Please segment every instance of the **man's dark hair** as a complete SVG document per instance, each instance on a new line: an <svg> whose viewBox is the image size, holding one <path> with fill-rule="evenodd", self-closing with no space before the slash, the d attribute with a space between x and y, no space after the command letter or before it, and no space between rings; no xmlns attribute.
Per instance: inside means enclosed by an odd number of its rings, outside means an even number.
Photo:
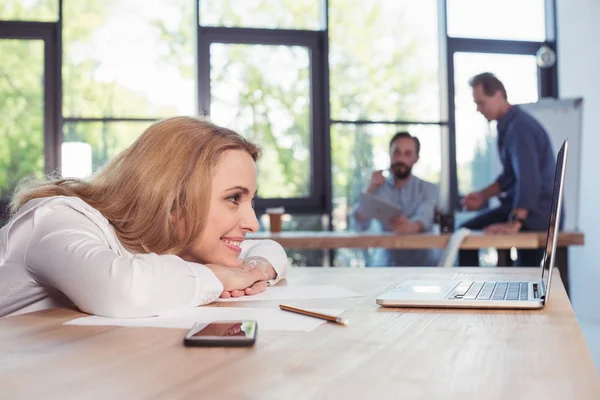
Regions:
<svg viewBox="0 0 600 400"><path fill-rule="evenodd" d="M501 91L502 94L505 100L507 99L507 94L504 86L502 82L493 74L488 72L484 72L474 76L469 81L469 85L473 88L479 85L481 85L485 94L488 96L493 96L497 91Z"/></svg>
<svg viewBox="0 0 600 400"><path fill-rule="evenodd" d="M403 138L409 138L413 140L415 142L416 146L416 154L419 155L420 151L420 142L418 138L405 131L400 131L402 132L397 132L391 139L389 145L390 149L395 141L398 139Z"/></svg>

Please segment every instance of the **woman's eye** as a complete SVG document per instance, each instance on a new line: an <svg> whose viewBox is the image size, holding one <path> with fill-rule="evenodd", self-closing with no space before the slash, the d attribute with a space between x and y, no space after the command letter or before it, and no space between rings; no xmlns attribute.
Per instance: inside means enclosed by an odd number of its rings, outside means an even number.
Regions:
<svg viewBox="0 0 600 400"><path fill-rule="evenodd" d="M236 194L229 197L228 196L228 200L237 205L237 203L238 205L241 198L241 196L240 194Z"/></svg>
<svg viewBox="0 0 600 400"><path fill-rule="evenodd" d="M256 197L252 198L251 203L252 208L254 209L255 207L256 198L254 198Z"/></svg>

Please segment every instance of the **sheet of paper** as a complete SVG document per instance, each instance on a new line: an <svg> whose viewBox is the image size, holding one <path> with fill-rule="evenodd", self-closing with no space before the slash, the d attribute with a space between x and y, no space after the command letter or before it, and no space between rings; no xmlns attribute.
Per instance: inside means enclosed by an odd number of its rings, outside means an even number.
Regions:
<svg viewBox="0 0 600 400"><path fill-rule="evenodd" d="M333 298L356 297L362 297L362 294L334 285L310 285L308 286L280 286L268 287L266 291L256 295L233 298L218 299L217 302L261 301L262 300L279 300L312 299Z"/></svg>
<svg viewBox="0 0 600 400"><path fill-rule="evenodd" d="M259 330L286 331L295 331L308 332L313 330L327 321L280 310L276 308L251 308L229 307L198 307L193 309L178 312L163 316L147 318L120 319L95 316L84 317L65 322L64 325L107 326L138 327L176 328L189 329L196 322L206 322L222 320L257 320ZM344 309L315 309L311 310L331 315L338 316L343 313Z"/></svg>
<svg viewBox="0 0 600 400"><path fill-rule="evenodd" d="M382 221L387 221L393 218L402 216L404 214L402 209L399 206L373 195L366 193L362 193L360 196L360 210L366 217L378 219Z"/></svg>

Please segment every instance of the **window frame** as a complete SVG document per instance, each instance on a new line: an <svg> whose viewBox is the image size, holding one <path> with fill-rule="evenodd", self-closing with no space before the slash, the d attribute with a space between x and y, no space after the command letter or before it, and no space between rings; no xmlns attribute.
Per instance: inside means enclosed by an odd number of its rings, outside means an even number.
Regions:
<svg viewBox="0 0 600 400"><path fill-rule="evenodd" d="M448 37L447 28L447 0L438 0L439 66L441 112L440 121L331 121L329 98L329 39L328 24L329 0L320 0L321 30L268 29L232 27L209 27L200 25L198 0L188 0L194 2L197 48L197 109L200 114L207 114L210 102L210 61L207 56L211 42L225 43L280 45L298 45L310 48L311 66L311 174L311 196L306 198L274 199L258 199L256 210L258 214L264 213L266 207L283 205L287 212L294 214L325 214L329 216L329 229L333 229L331 216L333 205L331 170L332 165L330 135L331 123L379 124L388 123L396 125L415 124L436 124L447 127L447 135L442 135L442 171L440 188L442 205L448 212L460 210L460 195L457 181L454 71L453 58L455 52L470 52L512 54L533 54L544 44L558 53L556 41L556 0L545 0L546 40L542 42ZM0 37L42 39L45 44L44 142L45 170L49 173L58 170L61 164L60 150L63 137L63 122L138 122L152 121L159 118L62 118L62 35L63 1L59 0L59 13L57 22L4 21L0 22ZM558 97L558 68L556 62L552 67L540 70L538 85L540 97Z"/></svg>
<svg viewBox="0 0 600 400"><path fill-rule="evenodd" d="M61 127L62 123L61 116L62 99L61 92L62 81L60 47L60 27L58 23L46 22L1 21L0 26L0 39L33 40L42 40L44 44L43 90L44 108L43 112L44 118L44 169L47 174L57 169L60 164L60 144L62 140Z"/></svg>
<svg viewBox="0 0 600 400"><path fill-rule="evenodd" d="M325 51L327 39L327 31L281 30L250 28L243 28L205 27L198 25L198 73L197 77L198 85L198 108L201 115L210 116L210 45L214 43L228 44L299 46L309 49L310 65L310 105L311 115L310 150L311 154L310 163L310 193L309 197L283 198L257 198L255 208L258 214L264 213L266 208L280 206L285 207L287 213L307 214L324 212L328 213L331 208L327 188L328 178L321 172L325 170L328 161L324 155L329 152L329 134L323 135L318 133L329 131L328 114L328 95L325 91L328 80L326 73L327 58Z"/></svg>
<svg viewBox="0 0 600 400"><path fill-rule="evenodd" d="M42 40L44 44L43 88L44 92L43 96L44 106L43 113L44 123L43 130L44 152L44 173L49 174L58 169L61 160L60 145L62 141L62 122L61 118L62 106L61 96L62 78L60 22L52 22L6 21L0 21L0 40ZM0 227L2 221L8 220L9 214L9 199L0 198Z"/></svg>

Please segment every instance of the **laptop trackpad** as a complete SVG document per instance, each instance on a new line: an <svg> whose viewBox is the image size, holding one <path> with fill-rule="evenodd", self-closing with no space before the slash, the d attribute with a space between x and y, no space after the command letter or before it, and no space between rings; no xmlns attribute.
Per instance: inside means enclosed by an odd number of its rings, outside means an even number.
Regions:
<svg viewBox="0 0 600 400"><path fill-rule="evenodd" d="M460 281L407 281L402 283L390 292L395 298L414 299L444 299Z"/></svg>

